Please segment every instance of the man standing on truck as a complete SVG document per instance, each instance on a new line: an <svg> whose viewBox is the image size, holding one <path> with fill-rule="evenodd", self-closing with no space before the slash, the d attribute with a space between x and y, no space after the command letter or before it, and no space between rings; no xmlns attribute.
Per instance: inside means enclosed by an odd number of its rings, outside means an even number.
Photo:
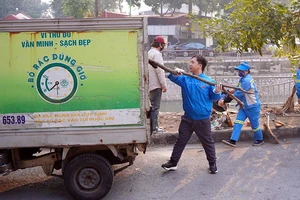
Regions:
<svg viewBox="0 0 300 200"><path fill-rule="evenodd" d="M206 154L206 157L209 163L209 173L214 174L218 172L216 164L216 155L214 141L212 137L210 117L212 112L213 100L217 100L221 98L221 93L222 89L221 85L216 86L216 87L198 80L189 76L182 75L183 69L174 69L178 74L169 74L168 78L173 82L181 87L183 105L184 115L182 116L179 128L179 134L176 142L173 148L173 151L170 160L161 166L166 170L177 170L177 164L181 157L183 151L193 132L195 132L202 144ZM207 65L207 60L201 55L196 55L191 58L189 66L190 72L199 77L210 82L214 82L215 81L206 75L205 76L204 70Z"/></svg>
<svg viewBox="0 0 300 200"><path fill-rule="evenodd" d="M167 91L165 73L163 69L159 68L154 68L150 65L148 65L149 73L149 85L151 108L151 114L150 118L151 124L151 133L155 134L156 133L161 132L164 130L163 129L159 127L158 118L159 113L162 94L162 92L166 92ZM163 59L161 51L163 50L166 44L164 38L161 36L156 36L152 44L151 43L151 48L148 52L148 58L153 60L163 65Z"/></svg>

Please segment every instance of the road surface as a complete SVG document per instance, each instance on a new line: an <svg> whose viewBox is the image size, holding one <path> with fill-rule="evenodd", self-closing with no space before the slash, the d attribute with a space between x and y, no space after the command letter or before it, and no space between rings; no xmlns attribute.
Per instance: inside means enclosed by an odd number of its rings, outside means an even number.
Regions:
<svg viewBox="0 0 300 200"><path fill-rule="evenodd" d="M266 142L263 146L255 147L251 146L251 141L241 142L237 143L237 147L233 148L220 143L216 144L219 174L214 175L208 174L208 164L202 149L199 144L188 145L178 165L178 170L173 172L166 172L160 166L169 159L173 145L163 146L150 146L145 154L140 153L133 165L116 175L112 189L104 199L107 200L139 200L143 199L152 200L199 200L250 199L268 199L273 200L286 199L296 200L300 199L300 138L293 138L284 140L278 145ZM64 184L62 179L55 177L46 177L43 173L41 168L37 167L36 168L21 170L0 178L0 200L12 200L16 199L21 200L33 199L46 200L50 199L61 200L68 200L72 199L65 189Z"/></svg>

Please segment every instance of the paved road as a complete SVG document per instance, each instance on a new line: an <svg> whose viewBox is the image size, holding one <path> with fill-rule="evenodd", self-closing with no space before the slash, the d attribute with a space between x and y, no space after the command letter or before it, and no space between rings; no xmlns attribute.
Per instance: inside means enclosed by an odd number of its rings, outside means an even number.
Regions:
<svg viewBox="0 0 300 200"><path fill-rule="evenodd" d="M180 200L184 199L188 200L251 199L268 199L272 200L287 199L296 200L300 199L300 138L290 138L278 145L267 143L259 147L252 147L250 141L240 142L235 149L219 143L216 144L217 152L219 173L215 175L211 175L206 171L208 166L205 155L198 144L188 145L178 166L178 170L174 172L166 172L159 166L169 158L173 146L151 146L145 154L140 154L135 161L134 165L121 172L116 175L112 189L104 199L107 200L139 200L144 199L151 200ZM48 178L43 174L40 168L21 170L4 177L0 177L0 200L17 200L37 199L44 200L48 199L67 200L72 199L66 191L62 180L56 177Z"/></svg>

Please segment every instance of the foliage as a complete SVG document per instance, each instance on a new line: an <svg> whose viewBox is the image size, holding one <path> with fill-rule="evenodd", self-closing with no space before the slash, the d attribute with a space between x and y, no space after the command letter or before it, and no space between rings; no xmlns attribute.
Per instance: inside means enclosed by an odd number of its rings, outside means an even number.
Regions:
<svg viewBox="0 0 300 200"><path fill-rule="evenodd" d="M210 12L217 11L219 10L219 0L194 0L193 2L199 9L199 14L201 17L202 13L205 13L205 15Z"/></svg>
<svg viewBox="0 0 300 200"><path fill-rule="evenodd" d="M273 0L274 3L277 3L289 5L290 4L290 0Z"/></svg>
<svg viewBox="0 0 300 200"><path fill-rule="evenodd" d="M42 1L40 0L1 0L0 3L0 18L2 18L10 14L15 14L21 12L23 12L34 18L40 18L44 12L49 8L48 4L40 2Z"/></svg>
<svg viewBox="0 0 300 200"><path fill-rule="evenodd" d="M281 31L284 33L284 37L281 40L282 49L281 47L278 52L278 56L284 56L289 58L291 62L292 65L297 66L300 64L300 1L296 0L292 1L291 0L291 5L289 10L289 14L286 18L285 27L284 25Z"/></svg>
<svg viewBox="0 0 300 200"><path fill-rule="evenodd" d="M217 41L218 47L224 51L229 48L230 49L236 48L240 52L247 51L251 49L262 54L263 47L267 44L275 44L279 49L277 56L287 56L291 61L300 54L299 47L296 43L296 39L300 37L299 27L300 21L300 2L297 0L292 1L291 8L281 4L274 3L270 0L233 0L233 2L226 6L226 9L231 9L234 11L220 18L216 18L196 20L200 23L200 27L206 36L210 36ZM298 62L294 63L296 65L299 61L299 56L298 57Z"/></svg>
<svg viewBox="0 0 300 200"><path fill-rule="evenodd" d="M45 11L49 8L49 5L46 3L42 3L41 0L23 0L21 4L21 8L19 8L19 12L20 10L24 12L30 16L34 18L40 18Z"/></svg>
<svg viewBox="0 0 300 200"><path fill-rule="evenodd" d="M222 11L226 13L231 13L232 11L233 10L228 8L226 9L225 10L226 5L231 3L234 0L192 0L193 4L197 6L199 9L199 13L200 17L204 13L206 16L208 12L209 13L216 12L220 14L221 12ZM273 2L278 3L289 5L289 0L272 0Z"/></svg>
<svg viewBox="0 0 300 200"><path fill-rule="evenodd" d="M104 10L108 11L112 11L116 9L117 7L117 1L113 0L110 1L106 0L99 0L99 5L100 11L104 11Z"/></svg>
<svg viewBox="0 0 300 200"><path fill-rule="evenodd" d="M225 9L226 5L231 3L233 1L231 0L220 0L219 4L220 8L221 9L226 13L231 13L232 11L232 9Z"/></svg>
<svg viewBox="0 0 300 200"><path fill-rule="evenodd" d="M51 7L52 13L54 17L55 18L59 18L64 17L63 10L63 0L52 0L50 5Z"/></svg>
<svg viewBox="0 0 300 200"><path fill-rule="evenodd" d="M99 12L108 11L114 11L114 10L118 9L120 4L117 1L113 0L98 0L98 4Z"/></svg>
<svg viewBox="0 0 300 200"><path fill-rule="evenodd" d="M153 12L160 15L161 17L167 14L168 13L174 13L176 9L180 9L184 3L188 3L187 0L144 0L145 4L151 7ZM166 8L166 10L163 9Z"/></svg>
<svg viewBox="0 0 300 200"><path fill-rule="evenodd" d="M64 0L63 3L63 13L67 16L72 16L76 18L83 18L89 16L87 15L92 15L92 11L94 4L93 5L93 0L75 0L77 1L71 0Z"/></svg>
<svg viewBox="0 0 300 200"><path fill-rule="evenodd" d="M17 3L19 2L15 0L16 1L6 0L1 0L0 3L0 18L2 18L12 13L15 13L16 12L16 8L18 8Z"/></svg>
<svg viewBox="0 0 300 200"><path fill-rule="evenodd" d="M132 4L130 5L133 6L140 7L141 5L141 0L126 0L126 1L128 4L128 5Z"/></svg>
<svg viewBox="0 0 300 200"><path fill-rule="evenodd" d="M122 13L123 8L122 4L123 0L117 0L116 4L117 2L117 7L120 13Z"/></svg>
<svg viewBox="0 0 300 200"><path fill-rule="evenodd" d="M100 13L104 11L113 11L119 9L121 12L122 8L122 0L80 0L76 1L72 0L52 0L51 5L52 10L55 17L71 16L72 17L78 18L94 16L95 10L98 9L96 13ZM98 7L96 6L96 2L98 2Z"/></svg>

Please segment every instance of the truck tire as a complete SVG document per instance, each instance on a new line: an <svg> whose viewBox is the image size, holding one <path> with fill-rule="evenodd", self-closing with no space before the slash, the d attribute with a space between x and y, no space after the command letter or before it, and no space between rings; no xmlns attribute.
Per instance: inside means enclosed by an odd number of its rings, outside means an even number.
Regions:
<svg viewBox="0 0 300 200"><path fill-rule="evenodd" d="M99 155L95 154L83 154L76 157L72 160L70 162L67 166L65 170L64 177L64 181L67 191L72 195L74 199L84 199L95 200L101 199L110 191L113 181L113 176L114 176L112 168L109 162L103 157Z"/></svg>

